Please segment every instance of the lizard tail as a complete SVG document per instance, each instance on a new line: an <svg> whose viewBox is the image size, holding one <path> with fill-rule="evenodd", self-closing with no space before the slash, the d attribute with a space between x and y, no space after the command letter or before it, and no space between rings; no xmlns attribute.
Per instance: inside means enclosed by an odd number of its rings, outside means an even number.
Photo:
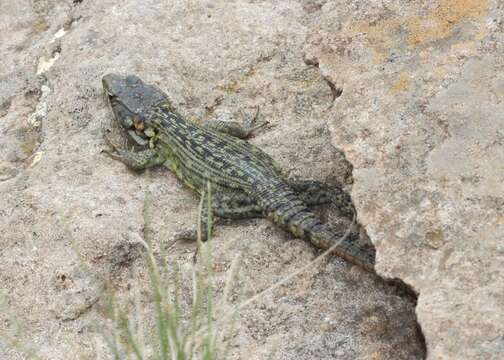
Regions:
<svg viewBox="0 0 504 360"><path fill-rule="evenodd" d="M316 247L325 250L338 243L334 250L337 255L369 271L374 272L375 257L375 253L374 249L368 249L361 246L356 242L359 236L358 231L354 230L347 234L347 229L336 230L332 229L321 223L319 219L308 208L289 185L280 182L273 185L258 185L255 189L257 196L257 201L263 210L265 216L269 219L294 235L301 238L307 239Z"/></svg>
<svg viewBox="0 0 504 360"><path fill-rule="evenodd" d="M352 231L345 237L347 230L344 229L340 231L330 229L326 226L322 225L321 229L312 232L309 236L310 242L319 248L326 249L332 246L336 242L341 242L335 247L334 251L337 255L354 264L370 272L375 272L374 268L375 262L375 249L371 247L364 247L358 244L357 241L359 236L357 231ZM325 239L331 239L328 241Z"/></svg>

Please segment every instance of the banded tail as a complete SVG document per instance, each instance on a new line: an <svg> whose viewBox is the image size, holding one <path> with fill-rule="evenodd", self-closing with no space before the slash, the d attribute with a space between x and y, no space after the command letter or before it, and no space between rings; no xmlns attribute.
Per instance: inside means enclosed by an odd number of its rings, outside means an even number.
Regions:
<svg viewBox="0 0 504 360"><path fill-rule="evenodd" d="M355 264L370 272L374 272L375 257L375 253L374 249L365 249L357 244L358 232L354 231L342 240L346 233L345 229L341 231L334 230L321 223L319 219L308 208L290 186L280 181L274 184L263 185L259 185L253 190L257 197L257 201L262 208L265 216L272 221L298 237L307 239L316 247L324 250L329 248L336 242L342 241L333 251L339 256L350 262Z"/></svg>

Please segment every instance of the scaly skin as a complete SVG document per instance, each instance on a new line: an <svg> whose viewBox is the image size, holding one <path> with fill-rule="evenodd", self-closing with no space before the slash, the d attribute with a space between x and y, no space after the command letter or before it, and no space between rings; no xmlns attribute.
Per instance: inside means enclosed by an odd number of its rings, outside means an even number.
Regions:
<svg viewBox="0 0 504 360"><path fill-rule="evenodd" d="M137 152L126 151L114 145L115 152L109 154L131 168L139 170L163 164L175 173L187 186L200 194L204 194L209 182L212 193L212 213L218 217L236 218L266 217L298 237L307 239L318 248L327 249L344 235L345 231L336 231L321 223L307 206L332 202L338 205L340 212L350 218L354 213L354 208L348 194L338 187L332 187L316 181L290 181L285 177L277 163L268 155L258 148L244 140L256 129L265 124L254 125L252 120L243 126L233 122L215 122L202 126L184 119L174 108L162 91L132 75L125 77L109 73L101 81L116 119L128 132L132 140L145 149ZM355 241L359 234L353 232L336 247L335 253L349 261L369 271L374 271L375 254L374 250L362 248ZM207 228L207 210L205 205L201 214L203 230ZM182 233L181 237L195 238L196 230Z"/></svg>

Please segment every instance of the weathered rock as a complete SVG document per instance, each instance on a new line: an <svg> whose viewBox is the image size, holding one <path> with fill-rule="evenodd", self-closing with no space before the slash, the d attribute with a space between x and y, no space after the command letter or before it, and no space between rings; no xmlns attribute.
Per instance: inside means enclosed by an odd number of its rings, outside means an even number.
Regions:
<svg viewBox="0 0 504 360"><path fill-rule="evenodd" d="M333 143L343 148L354 169L354 185L352 192L359 216L378 252L378 272L384 276L401 278L419 292L418 318L426 339L429 357L433 359L501 359L504 353L504 225L504 132L504 7L500 1L472 1L440 0L406 5L401 1L384 1L374 5L349 1L346 6L336 2L327 2L321 10L321 23L309 34L305 52L305 61L318 65L323 75L343 90L342 96L335 101L330 122Z"/></svg>
<svg viewBox="0 0 504 360"><path fill-rule="evenodd" d="M181 227L195 223L197 199L163 168L137 175L99 152L103 149L102 126L112 118L102 97L100 79L107 72L134 73L166 90L184 115L203 120L234 118L258 105L272 126L251 140L276 158L295 177L351 183L351 168L329 142L343 149L353 166L353 193L360 219L378 250L378 270L383 276L401 278L421 294L417 310L431 358L476 359L499 358L504 349L503 250L503 221L504 9L498 1L442 0L412 4L401 1L314 1L284 2L208 1L192 2L87 0L83 1L9 1L0 3L0 117L0 281L8 303L42 357L65 360L70 352L84 358L107 358L94 325L105 320L98 300L103 283L112 284L121 299L129 296L131 284L149 289L144 263L135 257L144 222L142 212L146 191L151 192L153 237L162 243ZM320 359L421 358L424 354L413 311L414 304L377 279L333 258L240 312L230 358ZM231 302L237 304L309 262L316 254L310 246L285 234L262 219L217 228L214 245L217 293L221 293L229 264L240 252L242 264ZM176 244L167 256L190 274L194 244ZM16 358L16 352L1 346L0 358ZM1 320L0 330L11 332L14 324ZM183 294L189 299L191 284L183 284Z"/></svg>

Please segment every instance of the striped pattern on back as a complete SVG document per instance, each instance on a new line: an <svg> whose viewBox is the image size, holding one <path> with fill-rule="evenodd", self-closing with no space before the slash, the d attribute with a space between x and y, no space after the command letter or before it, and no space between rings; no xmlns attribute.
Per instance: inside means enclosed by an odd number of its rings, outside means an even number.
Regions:
<svg viewBox="0 0 504 360"><path fill-rule="evenodd" d="M157 132L157 142L161 142L166 145L159 148L166 150L165 156L176 163L183 177L189 177L182 180L191 182L194 189L206 188L207 181L218 187L239 189L247 191L255 184L264 183L269 183L276 178L281 179L281 175L276 172L273 166L274 160L260 149L245 141L226 134L207 129L194 123L186 121L177 113L161 104L155 108L147 121L147 125L153 127Z"/></svg>

